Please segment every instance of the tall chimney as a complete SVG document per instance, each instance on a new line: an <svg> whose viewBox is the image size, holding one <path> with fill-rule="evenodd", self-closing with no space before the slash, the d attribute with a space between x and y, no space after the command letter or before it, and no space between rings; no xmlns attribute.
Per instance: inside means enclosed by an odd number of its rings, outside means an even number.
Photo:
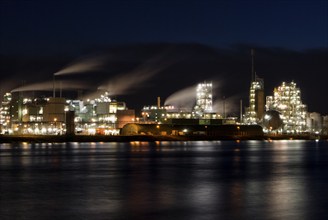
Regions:
<svg viewBox="0 0 328 220"><path fill-rule="evenodd" d="M243 117L243 106L242 99L240 99L240 123L242 123Z"/></svg>
<svg viewBox="0 0 328 220"><path fill-rule="evenodd" d="M55 98L56 93L55 84L55 75L53 75L53 97Z"/></svg>
<svg viewBox="0 0 328 220"><path fill-rule="evenodd" d="M159 110L161 106L161 102L160 97L157 97L157 106Z"/></svg>
<svg viewBox="0 0 328 220"><path fill-rule="evenodd" d="M256 77L255 76L255 70L254 63L255 53L254 49L251 49L251 54L252 62L251 77L252 81L254 81Z"/></svg>

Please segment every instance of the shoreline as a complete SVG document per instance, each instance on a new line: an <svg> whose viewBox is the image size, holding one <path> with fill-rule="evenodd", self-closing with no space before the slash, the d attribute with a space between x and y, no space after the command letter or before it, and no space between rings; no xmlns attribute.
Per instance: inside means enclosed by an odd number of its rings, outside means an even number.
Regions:
<svg viewBox="0 0 328 220"><path fill-rule="evenodd" d="M252 136L209 136L205 135L185 136L154 135L142 135L124 136L120 135L116 136L94 135L33 135L0 135L0 143L26 142L35 143L60 142L120 142L143 141L147 142L164 141L221 141L231 141L254 140L268 140L266 141L276 140L328 140L328 136L293 135L274 135Z"/></svg>

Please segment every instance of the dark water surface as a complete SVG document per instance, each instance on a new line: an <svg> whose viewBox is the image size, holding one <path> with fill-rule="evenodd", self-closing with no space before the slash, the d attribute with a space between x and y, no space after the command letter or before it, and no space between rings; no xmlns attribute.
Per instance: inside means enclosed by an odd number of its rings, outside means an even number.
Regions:
<svg viewBox="0 0 328 220"><path fill-rule="evenodd" d="M241 141L240 143L232 141L199 141L197 142L164 142L96 143L0 144L0 219L152 219L186 219L191 220L214 219L298 219L328 219L328 141L275 141L271 142L259 141Z"/></svg>

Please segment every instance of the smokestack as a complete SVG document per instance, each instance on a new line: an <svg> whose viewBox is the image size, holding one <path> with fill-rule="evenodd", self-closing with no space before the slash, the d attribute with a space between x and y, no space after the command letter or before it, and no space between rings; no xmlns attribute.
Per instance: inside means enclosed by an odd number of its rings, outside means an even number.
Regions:
<svg viewBox="0 0 328 220"><path fill-rule="evenodd" d="M157 97L157 106L159 110L161 106L161 102L160 97Z"/></svg>
<svg viewBox="0 0 328 220"><path fill-rule="evenodd" d="M62 82L60 80L60 98L62 98Z"/></svg>
<svg viewBox="0 0 328 220"><path fill-rule="evenodd" d="M226 117L226 113L225 100L225 96L223 96L223 116L224 120Z"/></svg>
<svg viewBox="0 0 328 220"><path fill-rule="evenodd" d="M77 99L82 99L83 97L83 92L80 88L77 92Z"/></svg>
<svg viewBox="0 0 328 220"><path fill-rule="evenodd" d="M242 99L240 99L240 123L242 123L243 115L242 116L243 112L242 110L243 108Z"/></svg>
<svg viewBox="0 0 328 220"><path fill-rule="evenodd" d="M55 99L55 75L53 75L53 96Z"/></svg>
<svg viewBox="0 0 328 220"><path fill-rule="evenodd" d="M254 63L255 53L254 49L251 49L251 55L252 61L251 78L253 82L255 79L255 72Z"/></svg>

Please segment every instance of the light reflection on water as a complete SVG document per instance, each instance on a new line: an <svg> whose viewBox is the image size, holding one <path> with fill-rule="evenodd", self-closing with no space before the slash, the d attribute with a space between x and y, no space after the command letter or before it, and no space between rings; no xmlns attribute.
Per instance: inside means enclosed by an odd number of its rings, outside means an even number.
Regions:
<svg viewBox="0 0 328 220"><path fill-rule="evenodd" d="M328 205L328 141L287 141L239 141L159 142L98 143L38 143L0 144L0 215L1 219L45 219L55 217L59 219L310 219L325 219Z"/></svg>

